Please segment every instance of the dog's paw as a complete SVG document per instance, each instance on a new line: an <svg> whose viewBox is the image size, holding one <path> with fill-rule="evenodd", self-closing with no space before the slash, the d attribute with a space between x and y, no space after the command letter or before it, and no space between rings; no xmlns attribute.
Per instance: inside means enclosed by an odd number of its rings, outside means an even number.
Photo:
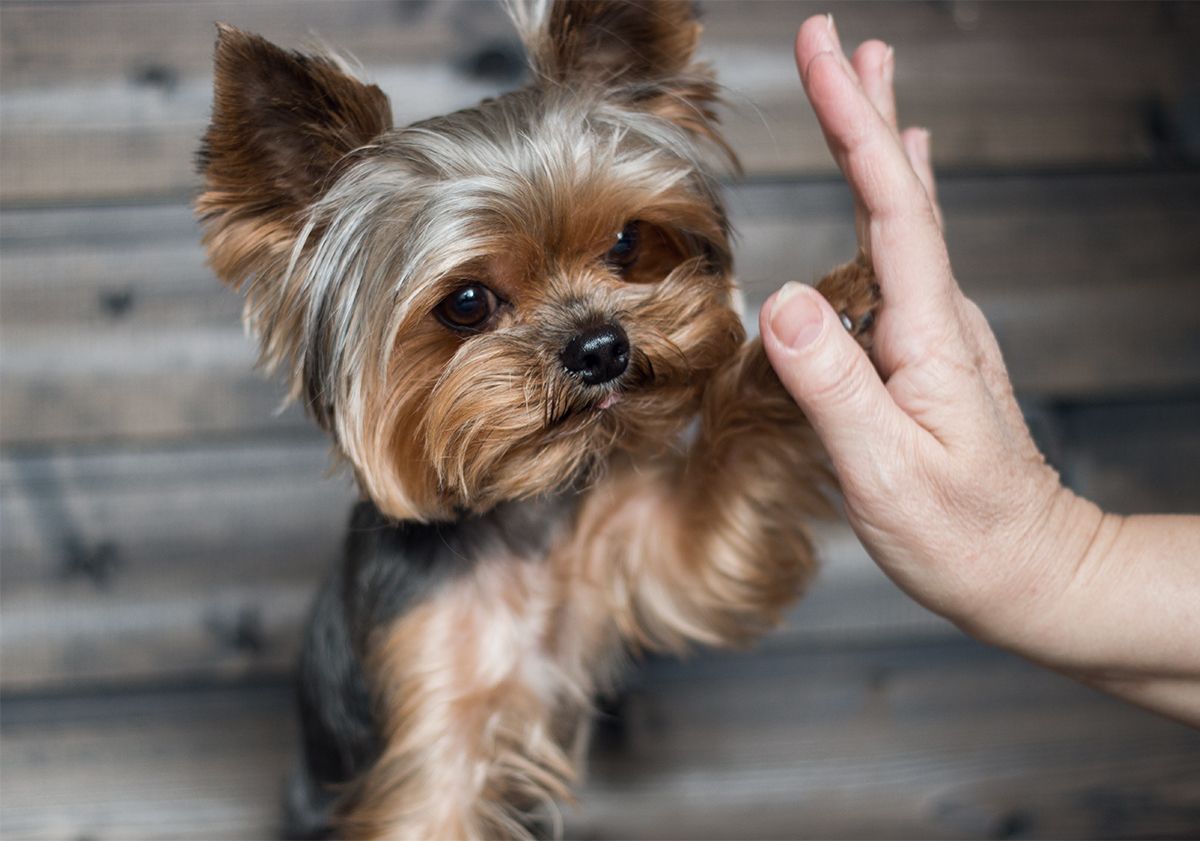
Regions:
<svg viewBox="0 0 1200 841"><path fill-rule="evenodd" d="M845 328L865 350L870 350L873 342L873 329L882 299L881 291L870 263L861 254L857 259L832 271L818 283L816 288L826 297Z"/></svg>

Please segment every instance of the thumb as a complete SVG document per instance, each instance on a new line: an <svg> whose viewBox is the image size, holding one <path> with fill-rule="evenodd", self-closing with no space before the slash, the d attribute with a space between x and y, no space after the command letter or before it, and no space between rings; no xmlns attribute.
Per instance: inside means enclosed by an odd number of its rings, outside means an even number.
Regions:
<svg viewBox="0 0 1200 841"><path fill-rule="evenodd" d="M760 312L760 331L765 351L781 382L806 415L839 468L873 458L875 453L894 452L902 426L908 419L892 399L864 351L849 334L822 295L810 286L790 281L767 301Z"/></svg>

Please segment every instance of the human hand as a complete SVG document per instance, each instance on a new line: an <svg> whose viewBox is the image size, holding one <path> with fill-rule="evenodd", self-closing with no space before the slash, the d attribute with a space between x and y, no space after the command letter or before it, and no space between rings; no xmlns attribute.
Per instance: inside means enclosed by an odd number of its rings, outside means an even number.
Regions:
<svg viewBox="0 0 1200 841"><path fill-rule="evenodd" d="M1068 633L1047 630L1059 619L1058 600L1071 584L1103 517L1098 508L1066 491L1034 445L1016 402L997 342L978 307L963 295L953 276L942 233L929 156L928 132L897 129L891 50L878 40L865 43L847 61L830 18L816 17L805 22L796 39L796 59L803 83L834 156L854 192L860 248L872 259L883 297L870 360L846 332L825 300L808 286L788 284L764 305L759 321L765 349L777 373L825 443L841 483L849 522L879 566L913 598L979 636L1051 662L1074 663L1080 652Z"/></svg>

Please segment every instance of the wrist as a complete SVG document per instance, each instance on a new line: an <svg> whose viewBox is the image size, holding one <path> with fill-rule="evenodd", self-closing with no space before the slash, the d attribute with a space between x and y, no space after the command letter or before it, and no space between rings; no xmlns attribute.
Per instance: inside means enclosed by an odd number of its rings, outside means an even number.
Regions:
<svg viewBox="0 0 1200 841"><path fill-rule="evenodd" d="M1048 666L1063 669L1084 669L1089 658L1087 615L1095 570L1103 565L1112 534L1119 530L1121 517L1103 512L1099 507L1062 486L1054 476L1054 487L1011 545L1021 547L1018 555L1008 560L1015 573L1002 595L992 601L992 609L978 612L979 621L962 624L972 635Z"/></svg>

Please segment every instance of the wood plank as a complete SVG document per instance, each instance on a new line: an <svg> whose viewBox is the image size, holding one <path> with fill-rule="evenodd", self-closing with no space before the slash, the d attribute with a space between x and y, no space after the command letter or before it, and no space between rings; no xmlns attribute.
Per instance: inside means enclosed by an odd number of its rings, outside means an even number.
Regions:
<svg viewBox="0 0 1200 841"><path fill-rule="evenodd" d="M27 443L70 440L159 439L257 429L294 430L308 427L299 409L292 407L277 415L287 389L255 370L256 349L236 323L223 327L125 329L120 326L60 338L41 329L8 328L0 338L0 366L7 394L0 412L1 440Z"/></svg>
<svg viewBox="0 0 1200 841"><path fill-rule="evenodd" d="M1106 406L1086 405L1062 407L1056 435L1067 481L1076 488L1086 488L1086 495L1108 510L1124 513L1200 513L1200 482L1197 478L1200 450L1200 396L1193 395L1165 405L1151 402L1131 402Z"/></svg>
<svg viewBox="0 0 1200 841"><path fill-rule="evenodd" d="M596 746L578 808L563 807L567 838L987 838L1017 836L1072 838L1193 837L1200 820L1200 735L975 643L705 657L682 664L657 662L639 671L622 709L618 736ZM6 837L123 839L273 837L278 833L280 791L295 743L290 692L285 686L261 685L238 689L194 689L100 696L6 698L2 726L6 775L0 817Z"/></svg>
<svg viewBox="0 0 1200 841"><path fill-rule="evenodd" d="M0 509L6 521L0 540L6 589L47 581L93 585L109 592L119 592L129 579L175 581L183 588L230 579L249 581L299 569L305 575L318 571L340 548L340 537L356 492L344 474L328 475L333 464L325 438L315 432L300 436L213 442L181 446L60 450L6 455L0 459ZM108 568L89 566L84 556L98 557L109 555Z"/></svg>
<svg viewBox="0 0 1200 841"><path fill-rule="evenodd" d="M239 675L279 675L291 668L312 594L338 555L353 494L344 477L324 479L325 445L317 439L282 444L250 443L138 452L109 452L10 457L0 461L0 552L5 558L5 584L0 596L0 635L4 640L4 667L0 688L6 691L173 680L226 680ZM845 527L831 524L819 530L824 567L817 585L771 645L791 646L803 641L942 636L949 627L902 596L880 573Z"/></svg>
<svg viewBox="0 0 1200 841"><path fill-rule="evenodd" d="M0 313L0 373L6 392L0 407L0 440L13 443L177 437L305 428L306 422L295 409L275 415L283 390L254 369L255 349L237 325L238 297L213 281L204 267L196 226L186 206L170 205L0 212L0 272L4 278L4 305ZM1200 238L1200 175L1183 174L945 179L942 190L952 256L963 288L980 302L1000 337L1016 387L1028 396L1088 398L1194 388L1200 385ZM739 267L753 316L756 306L786 279L812 281L854 252L851 207L846 189L834 180L740 185L731 191L731 214L740 233Z"/></svg>
<svg viewBox="0 0 1200 841"><path fill-rule="evenodd" d="M90 79L126 78L134 68L160 64L174 69L174 78L201 75L210 69L214 21L227 21L290 46L318 42L347 49L365 67L405 59L417 64L444 61L448 55L468 56L481 41L513 39L513 30L498 4L488 0L443 0L437 3L399 2L388 0L308 0L302 6L283 0L207 0L202 4L116 0L9 0L4 5L0 70L11 89L42 88ZM1070 2L1043 2L1027 8L1002 2L895 3L878 0L871 2L796 2L792 0L742 0L738 3L700 2L699 11L705 27L704 40L715 51L724 44L759 47L774 40L787 44L800 22L810 15L833 11L846 44L889 34L903 40L937 44L957 37L981 44L1075 33L1080 39L1153 38L1172 30L1192 33L1200 22L1191 4L1129 1L1097 4L1084 15ZM1147 64L1128 54L1111 56L1109 64L1098 62L1099 78L1069 52L1058 56L1057 66L1069 71L1064 82L1082 89L1104 89L1113 84L1136 91L1145 79L1160 80L1162 64ZM989 63L964 63L963 71L992 84L1000 84ZM947 86L957 83L936 72L929 81ZM1031 89L1042 88L1030 76L1015 76ZM203 29L203 39L179 37ZM151 73L147 85L162 77Z"/></svg>
<svg viewBox="0 0 1200 841"><path fill-rule="evenodd" d="M965 178L945 179L942 195L951 258L960 284L982 307L998 337L1017 393L1040 398L1091 398L1195 388L1200 382L1200 284L1195 261L1200 255L1200 241L1186 231L1200 230L1200 182L1187 175L1145 176ZM849 199L843 186L775 183L744 188L733 195L733 217L742 235L737 251L749 302L760 302L785 279L813 282L854 248Z"/></svg>
<svg viewBox="0 0 1200 841"><path fill-rule="evenodd" d="M10 0L4 4L0 71L11 90L40 89L97 79L138 80L147 88L176 86L183 78L201 76L210 72L216 21L226 21L292 48L323 44L347 52L366 67L402 61L418 64L446 63L452 57L464 58L491 38L513 38L513 32L499 4L485 0L441 0L437 3L397 2L390 0L307 0L302 5L284 0L206 0L202 3L146 2L139 0L85 0L76 3L53 0Z"/></svg>
<svg viewBox="0 0 1200 841"><path fill-rule="evenodd" d="M704 56L715 64L730 95L729 132L752 174L830 171L833 166L796 82L789 39L805 16L833 8L848 45L875 35L895 44L901 58L896 79L906 120L933 129L938 163L950 167L1112 165L1150 162L1162 154L1188 153L1186 139L1173 136L1172 110L1186 101L1188 83L1199 71L1200 18L1185 6L1117 2L1086 14L1061 4L833 4L760 2L708 4ZM295 47L313 31L356 56L393 99L398 124L464 106L511 87L522 63L514 35L495 4L487 3L269 2L158 4L130 3L8 3L3 10L5 95L0 100L0 199L25 202L176 194L196 188L191 159L207 117L212 20L224 18Z"/></svg>
<svg viewBox="0 0 1200 841"><path fill-rule="evenodd" d="M0 690L184 680L228 679L241 674L278 675L290 668L312 593L339 551L347 512L356 495L344 476L324 477L327 460L325 442L315 435L282 440L260 439L157 448L61 450L8 455L0 460L0 554L4 559L4 586L0 594L0 637L5 641ZM1200 400L1193 397L1138 405L1041 407L1038 414L1041 444L1070 487L1114 511L1200 511L1200 488L1192 476L1200 446ZM823 568L814 587L766 646L786 650L813 644L839 645L945 637L953 629L903 596L879 571L844 524L829 524L818 531Z"/></svg>
<svg viewBox="0 0 1200 841"><path fill-rule="evenodd" d="M324 478L329 460L324 440L312 435L292 441L253 441L186 448L8 457L0 461L0 550L6 562L0 621L5 649L2 688L183 678L224 678L249 672L280 674L293 664L299 636L316 585L339 556L350 506L357 495L345 477Z"/></svg>
<svg viewBox="0 0 1200 841"><path fill-rule="evenodd" d="M290 692L274 687L264 690L214 691L206 690L50 701L31 704L6 697L4 721L0 728L6 764L5 784L0 793L0 827L6 837L50 839L255 838L280 838L278 819L285 775L295 741Z"/></svg>
<svg viewBox="0 0 1200 841"><path fill-rule="evenodd" d="M703 675L704 666L665 664L624 703L625 752L594 764L592 787L581 800L583 833L590 837L667 838L942 838L1019 836L1073 838L1151 836L1188 837L1200 824L1200 734L1121 705L1013 658L974 644L949 642L936 646L793 652L717 660Z"/></svg>

